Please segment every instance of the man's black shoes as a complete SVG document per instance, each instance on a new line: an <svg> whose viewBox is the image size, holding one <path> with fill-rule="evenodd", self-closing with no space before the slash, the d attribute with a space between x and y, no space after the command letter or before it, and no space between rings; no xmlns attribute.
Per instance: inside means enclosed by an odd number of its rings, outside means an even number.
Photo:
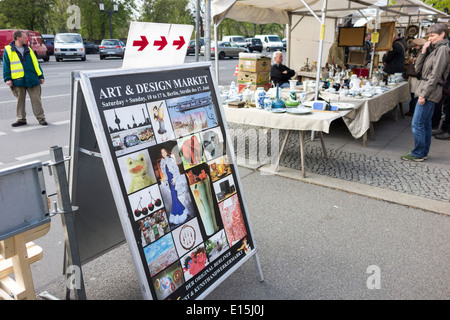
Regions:
<svg viewBox="0 0 450 320"><path fill-rule="evenodd" d="M12 127L17 127L22 126L27 124L26 120L25 122L21 121L17 121L17 122L11 124Z"/></svg>

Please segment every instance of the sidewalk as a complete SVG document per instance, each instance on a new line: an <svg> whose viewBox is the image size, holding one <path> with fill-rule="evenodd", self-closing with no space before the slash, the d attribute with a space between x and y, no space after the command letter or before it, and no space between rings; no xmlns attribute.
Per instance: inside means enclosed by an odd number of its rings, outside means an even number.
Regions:
<svg viewBox="0 0 450 320"><path fill-rule="evenodd" d="M450 259L450 243L447 238L450 227L450 141L440 141L433 138L429 159L421 163L403 162L399 156L409 152L413 142L410 126L411 117L394 122L392 114L387 113L375 126L376 141L368 140L368 146L363 148L361 139L354 141L343 122L333 122L329 135L324 136L329 159L323 159L320 140L306 143L306 179L300 178L300 167L298 135L292 135L289 139L277 174L269 174L264 166L256 170L243 163L238 168L265 279L261 284L252 261L247 262L214 290L207 298L211 300L322 299L450 299L450 271L447 266ZM142 299L132 260L126 243L83 266L85 285L88 299L138 300ZM45 291L61 299L65 299L64 277L55 275L55 280L36 289L37 294ZM381 289L368 289L368 266L378 266L381 271ZM233 124L228 124L231 129L236 128ZM279 133L282 141L284 133Z"/></svg>

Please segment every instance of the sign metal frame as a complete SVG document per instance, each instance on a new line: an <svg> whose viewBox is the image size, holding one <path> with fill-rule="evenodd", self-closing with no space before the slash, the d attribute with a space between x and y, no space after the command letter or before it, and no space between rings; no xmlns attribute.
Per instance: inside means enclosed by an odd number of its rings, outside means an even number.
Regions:
<svg viewBox="0 0 450 320"><path fill-rule="evenodd" d="M250 245L242 256L237 257L235 262L219 266L223 272L215 271L219 276L210 275L213 280L205 286L205 289L198 289L195 295L191 294L194 299L201 299L205 297L246 261L253 256L259 280L263 282L264 278L258 256L258 247L256 243L242 187L231 141L223 109L218 102L217 87L214 72L210 63L203 62L180 65L164 67L164 71L159 68L98 70L92 71L80 71L77 75L90 117L97 144L104 166L125 237L129 246L130 252L133 259L136 272L144 299L156 299L155 290L150 280L148 268L143 262L142 249L137 241L129 215L129 211L117 170L117 161L114 157L107 137L111 134L105 130L104 122L104 115L100 115L101 108L98 104L92 84L97 78L110 77L117 77L133 75L154 75L163 71L170 74L189 72L206 72L205 77L210 78L209 89L213 106L219 121L219 126L224 134L225 153L228 157L230 166L234 174L234 181L239 200L247 234L250 240ZM180 298L189 299L189 289L184 288L185 296ZM229 244L230 253L233 245ZM218 265L219 261L214 266Z"/></svg>

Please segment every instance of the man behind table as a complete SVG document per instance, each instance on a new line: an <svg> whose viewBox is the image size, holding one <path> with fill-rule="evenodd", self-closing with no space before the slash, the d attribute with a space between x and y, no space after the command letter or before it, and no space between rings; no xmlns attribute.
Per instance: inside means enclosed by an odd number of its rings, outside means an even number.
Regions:
<svg viewBox="0 0 450 320"><path fill-rule="evenodd" d="M284 87L283 84L288 84L288 82L291 78L291 77L295 75L295 71L282 64L283 60L283 56L282 52L278 51L277 50L274 54L274 63L271 67L271 79L276 87L277 83L280 87Z"/></svg>

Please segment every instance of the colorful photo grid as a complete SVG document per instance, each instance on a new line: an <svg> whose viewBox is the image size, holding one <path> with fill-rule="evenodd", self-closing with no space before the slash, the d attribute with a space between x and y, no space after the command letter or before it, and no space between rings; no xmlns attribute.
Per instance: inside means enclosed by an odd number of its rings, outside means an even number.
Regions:
<svg viewBox="0 0 450 320"><path fill-rule="evenodd" d="M226 151L222 130L219 126L209 92L175 99L154 102L104 111L125 194L131 223L134 227L136 239L142 248L142 254L148 267L152 288L158 299L169 299L182 286L247 235L231 167ZM128 136L136 129L133 121L137 121L137 127L151 129L151 142L139 142L132 146L120 132L124 131ZM115 132L119 127L128 129Z"/></svg>
<svg viewBox="0 0 450 320"><path fill-rule="evenodd" d="M134 151L139 150L145 147L155 145L156 143L155 137L152 126L149 106L146 104L140 104L127 107L113 109L104 111L104 114L110 136L116 155L120 155L130 153Z"/></svg>

